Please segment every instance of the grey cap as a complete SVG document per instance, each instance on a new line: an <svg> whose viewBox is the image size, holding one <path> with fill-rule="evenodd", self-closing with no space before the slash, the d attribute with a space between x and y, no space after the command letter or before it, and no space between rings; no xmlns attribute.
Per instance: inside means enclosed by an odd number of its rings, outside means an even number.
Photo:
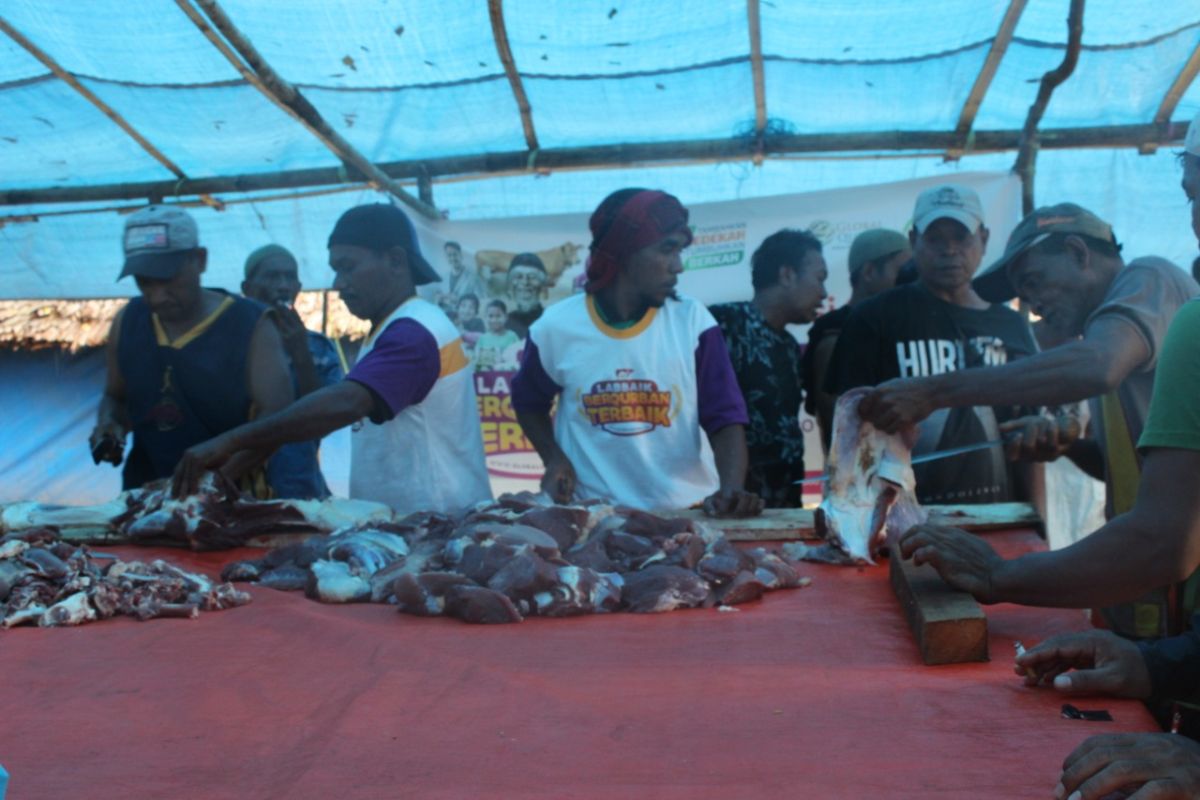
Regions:
<svg viewBox="0 0 1200 800"><path fill-rule="evenodd" d="M972 232L976 231L983 223L983 213L980 198L975 191L965 186L954 184L945 184L928 189L919 195L914 208L913 223L918 234L923 234L928 226L939 219L948 218L960 222Z"/></svg>
<svg viewBox="0 0 1200 800"><path fill-rule="evenodd" d="M856 236L849 249L848 262L849 271L852 276L858 273L866 263L899 252L909 253L911 249L909 238L896 230L878 228L864 231Z"/></svg>
<svg viewBox="0 0 1200 800"><path fill-rule="evenodd" d="M124 266L118 280L128 275L161 280L172 279L192 254L199 249L198 230L194 219L182 209L174 206L152 205L129 216L125 222L123 238Z"/></svg>
<svg viewBox="0 0 1200 800"><path fill-rule="evenodd" d="M1016 296L1017 292L1008 275L1008 270L1020 256L1055 233L1085 235L1098 240L1116 242L1111 226L1089 211L1073 203L1063 203L1037 209L1028 215L1019 223L1010 236L1003 254L998 260L976 275L972 282L972 287L981 298L992 303L1006 302Z"/></svg>

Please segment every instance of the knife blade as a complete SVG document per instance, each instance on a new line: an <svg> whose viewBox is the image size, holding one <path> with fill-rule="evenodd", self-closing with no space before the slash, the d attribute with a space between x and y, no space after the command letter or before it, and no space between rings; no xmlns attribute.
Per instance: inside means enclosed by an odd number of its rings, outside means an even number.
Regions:
<svg viewBox="0 0 1200 800"><path fill-rule="evenodd" d="M998 446L1003 446L1006 442L1002 439L997 439L949 448L916 456L911 459L911 464L915 465L987 449ZM794 485L824 482L830 477L829 472L819 475L806 478L792 482Z"/></svg>

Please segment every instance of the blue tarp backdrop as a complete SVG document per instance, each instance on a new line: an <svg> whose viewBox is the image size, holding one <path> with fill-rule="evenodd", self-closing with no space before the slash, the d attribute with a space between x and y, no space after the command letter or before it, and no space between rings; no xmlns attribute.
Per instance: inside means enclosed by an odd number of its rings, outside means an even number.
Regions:
<svg viewBox="0 0 1200 800"><path fill-rule="evenodd" d="M483 0L221 0L223 11L281 77L296 87L349 144L376 163L524 151L529 145ZM513 62L528 98L537 144L542 148L746 138L755 130L756 110L746 1L506 0L502 7ZM190 179L339 167L339 157L247 81L183 13L198 0L3 0L0 18L111 108ZM999 30L1010 0L881 0L873 3L760 1L764 109L770 130L793 134L953 131ZM947 163L942 152L856 153L852 156L769 156L758 167L747 161L434 181L434 202L453 220L588 211L609 191L629 184L662 187L693 203L884 183L909 178L1011 168L1014 152L972 155ZM0 191L90 187L177 177L14 38L0 35ZM1087 0L1079 67L1050 100L1042 128L1148 124L1200 43L1200 5L1186 0ZM1187 265L1197 252L1170 148L1146 156L1128 149L1045 150L1039 157L1035 188L1039 204L1075 199L1110 220L1133 254L1157 253ZM0 207L0 298L113 296L131 293L131 284L118 284L120 215L114 209L137 201ZM243 254L264 241L300 242L304 280L311 288L328 285L319 237L341 210L374 194L357 190L316 197L266 200L196 213L213 253L210 282L234 288ZM1058 65L1065 51L1068 0L1028 2L974 120L974 131L1020 129L1044 72ZM1185 121L1200 111L1200 83L1187 84L1171 118ZM234 203L245 195L217 192L216 200ZM90 208L104 211L57 217L52 213ZM38 221L13 221L15 215L38 215Z"/></svg>

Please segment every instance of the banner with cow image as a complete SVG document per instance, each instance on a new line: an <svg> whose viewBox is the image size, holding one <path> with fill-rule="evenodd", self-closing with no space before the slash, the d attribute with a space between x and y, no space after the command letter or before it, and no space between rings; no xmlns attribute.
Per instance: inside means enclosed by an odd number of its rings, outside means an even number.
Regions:
<svg viewBox="0 0 1200 800"><path fill-rule="evenodd" d="M426 259L443 275L443 282L422 287L422 294L440 305L457 322L473 364L489 470L498 486L510 489L527 480L533 486L541 473L541 463L517 424L509 398L511 379L518 365L528 329L546 306L582 289L589 235L587 213L550 216L428 223L415 218ZM791 195L688 205L695 240L683 255L685 269L677 289L709 305L752 298L750 263L753 251L765 237L782 228L809 229L821 239L829 270L827 311L844 304L850 295L846 258L856 234L878 226L908 231L915 197L925 189L948 181L938 178ZM984 263L998 255L1020 215L1019 181L1008 173L963 173L952 179L979 192L991 234ZM823 466L815 422L801 411L808 471L820 471ZM805 331L798 327L792 331L802 343Z"/></svg>

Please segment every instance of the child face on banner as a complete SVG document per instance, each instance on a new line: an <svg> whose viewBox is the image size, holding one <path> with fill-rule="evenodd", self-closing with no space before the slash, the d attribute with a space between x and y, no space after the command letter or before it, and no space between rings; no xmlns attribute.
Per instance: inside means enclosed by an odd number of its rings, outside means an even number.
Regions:
<svg viewBox="0 0 1200 800"><path fill-rule="evenodd" d="M458 301L457 311L459 322L464 323L477 317L478 309L478 301L470 297L464 297Z"/></svg>
<svg viewBox="0 0 1200 800"><path fill-rule="evenodd" d="M506 314L499 306L489 306L486 313L486 320L489 332L498 334L504 331L506 324Z"/></svg>

